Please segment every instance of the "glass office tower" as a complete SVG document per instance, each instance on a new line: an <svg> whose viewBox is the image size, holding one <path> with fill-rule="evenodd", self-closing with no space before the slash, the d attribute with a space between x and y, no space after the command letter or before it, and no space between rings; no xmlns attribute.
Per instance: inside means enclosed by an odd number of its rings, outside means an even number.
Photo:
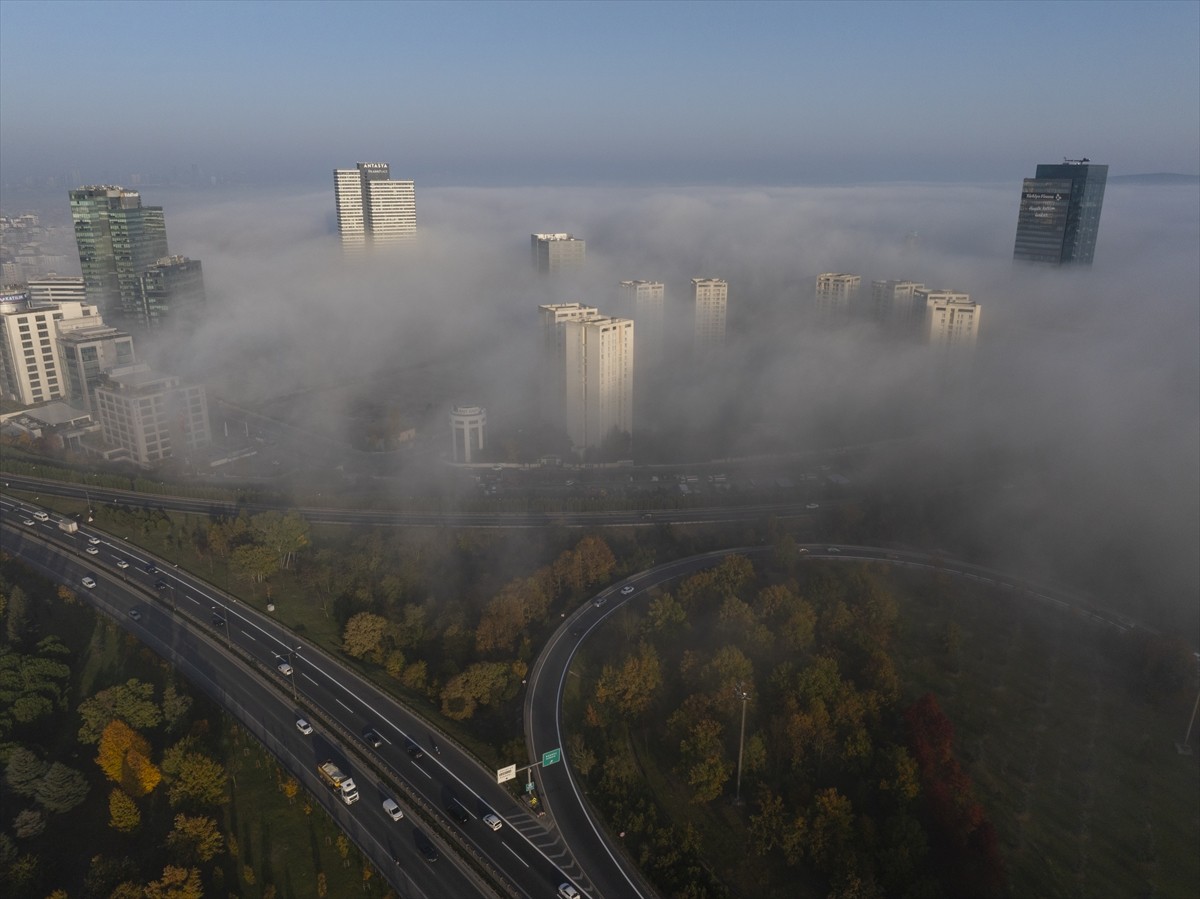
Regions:
<svg viewBox="0 0 1200 899"><path fill-rule="evenodd" d="M138 192L112 186L88 186L69 192L72 216L87 300L99 307L102 317L132 323L139 321L141 306L139 276L159 259L169 255L162 207L143 207Z"/></svg>
<svg viewBox="0 0 1200 899"><path fill-rule="evenodd" d="M1108 165L1095 165L1085 158L1081 160L1066 160L1061 164L1041 164L1037 166L1035 178L1024 180L1014 250L1014 259L1031 262L1057 265L1072 264L1092 264L1108 170Z"/></svg>

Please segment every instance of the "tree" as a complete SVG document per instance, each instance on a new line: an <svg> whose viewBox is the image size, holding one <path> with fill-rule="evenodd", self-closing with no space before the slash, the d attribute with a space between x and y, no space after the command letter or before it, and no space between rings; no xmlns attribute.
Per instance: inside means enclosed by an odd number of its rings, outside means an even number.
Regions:
<svg viewBox="0 0 1200 899"><path fill-rule="evenodd" d="M151 792L161 779L161 773L149 760L150 746L146 739L119 719L109 723L100 737L97 763L109 779L119 784L132 796L141 796Z"/></svg>
<svg viewBox="0 0 1200 899"><path fill-rule="evenodd" d="M291 569L296 554L309 544L309 523L293 510L285 515L275 511L270 511L251 517L251 527L259 541L276 555L278 568Z"/></svg>
<svg viewBox="0 0 1200 899"><path fill-rule="evenodd" d="M18 813L12 820L13 833L20 839L27 839L37 836L45 830L46 822L45 817L38 809L25 809Z"/></svg>
<svg viewBox="0 0 1200 899"><path fill-rule="evenodd" d="M47 770L47 763L38 757L33 751L21 746L16 746L11 750L5 770L5 780L13 791L20 795L30 797L36 794L41 781Z"/></svg>
<svg viewBox="0 0 1200 899"><path fill-rule="evenodd" d="M832 787L818 792L809 815L808 840L808 851L817 868L826 873L832 872L849 846L853 835L854 817L853 807L849 799Z"/></svg>
<svg viewBox="0 0 1200 899"><path fill-rule="evenodd" d="M224 840L215 818L204 816L188 816L181 813L174 817L174 827L167 837L167 845L177 860L184 863L207 862L224 850Z"/></svg>
<svg viewBox="0 0 1200 899"><path fill-rule="evenodd" d="M639 716L649 709L662 683L661 662L655 649L648 643L642 642L636 654L629 655L620 667L605 666L596 686L596 703L601 706L611 705L619 715L632 717Z"/></svg>
<svg viewBox="0 0 1200 899"><path fill-rule="evenodd" d="M199 870L195 868L184 868L166 865L161 879L147 884L145 890L145 899L203 899L203 890Z"/></svg>
<svg viewBox="0 0 1200 899"><path fill-rule="evenodd" d="M227 785L229 777L223 766L218 762L201 753L189 752L182 757L178 773L168 789L168 797L172 806L186 804L194 806L221 805L228 801Z"/></svg>
<svg viewBox="0 0 1200 899"><path fill-rule="evenodd" d="M84 802L89 791L89 785L83 773L56 761L50 767L37 789L36 799L48 811L56 813L64 813Z"/></svg>
<svg viewBox="0 0 1200 899"><path fill-rule="evenodd" d="M140 824L141 817L140 812L134 800L122 789L117 787L112 790L109 798L110 826L121 832L129 832L137 828Z"/></svg>
<svg viewBox="0 0 1200 899"><path fill-rule="evenodd" d="M192 705L192 698L187 693L177 690L173 683L168 682L164 687L161 706L163 718L168 728L175 729L183 723Z"/></svg>
<svg viewBox="0 0 1200 899"><path fill-rule="evenodd" d="M647 609L646 624L647 630L651 633L671 634L681 628L687 621L686 611L670 593L663 593L651 600Z"/></svg>
<svg viewBox="0 0 1200 899"><path fill-rule="evenodd" d="M79 741L86 744L97 742L105 729L113 720L120 719L133 729L150 729L158 726L163 720L162 712L154 696L154 685L131 678L125 683L102 690L80 703L78 711L83 720L79 733Z"/></svg>
<svg viewBox="0 0 1200 899"><path fill-rule="evenodd" d="M8 592L5 614L5 622L7 642L14 646L19 646L31 632L32 626L31 609L28 596L19 585L13 585Z"/></svg>
<svg viewBox="0 0 1200 899"><path fill-rule="evenodd" d="M443 714L455 720L464 720L472 717L478 705L490 705L502 699L509 686L512 672L510 665L502 662L484 662L474 664L448 681L441 694Z"/></svg>
<svg viewBox="0 0 1200 899"><path fill-rule="evenodd" d="M280 567L277 555L270 548L255 544L245 544L234 549L231 555L231 564L240 579L260 584L277 571Z"/></svg>
<svg viewBox="0 0 1200 899"><path fill-rule="evenodd" d="M708 718L699 721L690 728L689 737L681 742L680 751L686 771L686 780L693 789L692 801L697 804L707 803L719 797L733 772L733 764L725 759L721 740L722 726Z"/></svg>
<svg viewBox="0 0 1200 899"><path fill-rule="evenodd" d="M365 659L376 663L381 662L385 639L389 631L389 622L381 616L370 612L361 612L348 619L343 632L343 650L353 657Z"/></svg>

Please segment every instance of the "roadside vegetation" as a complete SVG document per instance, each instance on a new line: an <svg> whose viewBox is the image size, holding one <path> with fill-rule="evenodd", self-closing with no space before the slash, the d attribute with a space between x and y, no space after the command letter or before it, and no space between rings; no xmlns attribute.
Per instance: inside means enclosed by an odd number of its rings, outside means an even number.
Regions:
<svg viewBox="0 0 1200 899"><path fill-rule="evenodd" d="M261 746L136 640L77 600L70 589L46 582L5 557L0 562L0 884L11 899L198 899L202 896L285 897L387 896L390 891L352 844Z"/></svg>

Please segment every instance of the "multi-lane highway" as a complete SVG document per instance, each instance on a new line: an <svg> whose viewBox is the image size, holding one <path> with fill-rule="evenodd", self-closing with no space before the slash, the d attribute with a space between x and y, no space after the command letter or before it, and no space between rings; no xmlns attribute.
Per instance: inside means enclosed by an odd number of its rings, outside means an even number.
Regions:
<svg viewBox="0 0 1200 899"><path fill-rule="evenodd" d="M44 523L33 517L36 506L0 499L4 548L110 613L240 718L322 802L404 896L452 897L500 894L521 897L553 896L559 884L579 875L564 844L544 821L531 816L477 761L372 685L275 622L183 572L87 527L72 534L61 531L53 514ZM316 765L332 759L358 782L361 800L346 807L318 780ZM406 814L398 823L384 813L382 802L393 797ZM301 734L295 723L301 715L315 726L313 735ZM481 819L494 813L502 823L495 831ZM362 736L369 727L379 735L377 747ZM457 855L470 861L457 866Z"/></svg>
<svg viewBox="0 0 1200 899"><path fill-rule="evenodd" d="M112 614L236 714L327 806L337 821L375 861L404 896L463 896L502 893L518 897L553 896L561 882L575 882L591 898L655 895L592 813L567 762L534 770L548 817L534 818L479 763L366 680L265 616L183 572L87 527L70 534L59 529L53 512L42 522L33 516L38 507L0 497L4 546ZM715 564L731 553L755 555L768 549L757 545L714 552L664 564L609 587L567 617L547 643L530 673L525 705L525 735L533 759L566 743L561 720L562 690L571 661L580 644L624 604L640 602L650 587ZM1021 582L1006 573L930 555L872 547L811 545L800 548L807 558L853 561L871 560L899 566L932 569L1018 591L1031 598L1083 612L1105 624L1125 630L1132 621L1090 608L1076 597ZM330 758L358 780L361 799L344 807L316 776L316 765ZM398 823L384 813L382 802L393 797L406 814ZM295 725L298 714L314 723L315 734L302 735ZM501 819L497 831L482 821L490 813ZM454 865L456 853L472 863ZM378 738L363 739L369 727Z"/></svg>

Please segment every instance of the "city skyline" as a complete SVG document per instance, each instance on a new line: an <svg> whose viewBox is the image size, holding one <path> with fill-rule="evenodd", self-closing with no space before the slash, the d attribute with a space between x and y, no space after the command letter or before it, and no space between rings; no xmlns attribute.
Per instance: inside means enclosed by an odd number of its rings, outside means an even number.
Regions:
<svg viewBox="0 0 1200 899"><path fill-rule="evenodd" d="M399 7L250 4L5 3L0 9L0 183L79 172L79 184L176 169L199 181L218 176L246 181L320 183L344 159L385 158L422 185L546 184L808 184L895 181L999 181L1025 177L1031 160L1089 156L1109 163L1112 174L1170 172L1197 175L1200 155L1200 5L1192 2L1075 4L939 3L667 4L564 4L549 18L540 4L404 4L408 53L390 54L391 29L342 29L364 13L398 15ZM70 33L137 49L111 58L105 76L124 85L119 118L105 105L78 104L78 86L92 79L86 60L56 36ZM355 78L379 88L347 93L336 75L347 54L355 59ZM612 66L614 46L654 61L650 68ZM1069 35L1046 46L1032 33ZM515 103L536 84L537 101ZM1063 102L1062 97L1094 97L1096 102ZM931 129L954 138L929 141Z"/></svg>

